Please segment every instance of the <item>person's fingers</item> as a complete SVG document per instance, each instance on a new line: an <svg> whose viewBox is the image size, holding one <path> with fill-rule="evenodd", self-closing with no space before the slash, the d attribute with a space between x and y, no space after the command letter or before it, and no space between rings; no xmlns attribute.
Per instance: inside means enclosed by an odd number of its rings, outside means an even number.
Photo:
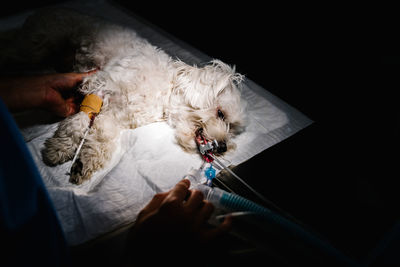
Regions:
<svg viewBox="0 0 400 267"><path fill-rule="evenodd" d="M67 117L76 113L79 111L79 105L77 105L76 101L75 103L75 98L73 97L71 97L65 100L67 107L68 105L67 111L68 111L66 115L66 117Z"/></svg>
<svg viewBox="0 0 400 267"><path fill-rule="evenodd" d="M160 207L161 203L162 203L169 193L170 192L163 192L165 193L160 193L156 194L148 204L143 208L141 212L146 213L152 212L153 211Z"/></svg>
<svg viewBox="0 0 400 267"><path fill-rule="evenodd" d="M208 241L213 239L225 233L229 232L232 226L232 222L233 220L232 216L228 215L229 216L226 216L223 222L215 228L208 230L203 234L204 241Z"/></svg>
<svg viewBox="0 0 400 267"><path fill-rule="evenodd" d="M65 102L61 105L56 105L52 106L52 109L55 114L61 117L67 117L73 114L74 114L74 108L67 103Z"/></svg>
<svg viewBox="0 0 400 267"><path fill-rule="evenodd" d="M197 228L204 224L204 223L208 221L208 220L211 216L214 210L214 206L209 202L204 200L203 205L197 214L194 222L194 227Z"/></svg>
<svg viewBox="0 0 400 267"><path fill-rule="evenodd" d="M204 197L203 193L197 190L192 190L191 192L190 190L190 195L184 206L190 211L194 211L198 209L202 204L203 206L203 201Z"/></svg>
<svg viewBox="0 0 400 267"><path fill-rule="evenodd" d="M74 114L75 104L72 100L65 100L59 92L55 90L50 89L46 90L46 91L42 107L56 114L57 116L66 117L70 115Z"/></svg>
<svg viewBox="0 0 400 267"><path fill-rule="evenodd" d="M98 70L92 70L92 71L81 73L67 73L57 74L57 75L52 82L52 86L54 89L63 90L70 90L74 88L83 81L84 78L96 72Z"/></svg>
<svg viewBox="0 0 400 267"><path fill-rule="evenodd" d="M164 200L163 202L176 202L181 203L186 197L189 191L190 183L190 181L186 179L183 179L175 185L176 186L172 189Z"/></svg>
<svg viewBox="0 0 400 267"><path fill-rule="evenodd" d="M82 82L84 78L93 74L97 72L97 69L92 70L87 72L79 73L71 73L73 78L74 78L76 84Z"/></svg>

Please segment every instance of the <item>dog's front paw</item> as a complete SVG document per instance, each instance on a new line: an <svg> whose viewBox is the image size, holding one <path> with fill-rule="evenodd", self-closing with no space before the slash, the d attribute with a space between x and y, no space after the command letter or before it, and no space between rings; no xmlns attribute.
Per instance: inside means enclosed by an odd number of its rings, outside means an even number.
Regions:
<svg viewBox="0 0 400 267"><path fill-rule="evenodd" d="M83 182L82 175L82 169L83 165L80 159L78 158L74 163L71 168L71 170L69 182L79 185L80 184Z"/></svg>
<svg viewBox="0 0 400 267"><path fill-rule="evenodd" d="M84 167L82 162L79 157L74 163L71 169L70 177L69 182L74 184L78 185L82 184L85 180L89 180L91 177L92 172L88 170L85 170L84 172Z"/></svg>
<svg viewBox="0 0 400 267"><path fill-rule="evenodd" d="M72 159L73 155L72 146L71 141L66 144L59 139L61 138L49 138L51 139L46 140L44 149L42 151L42 158L44 163L50 166L54 166L58 164L61 164Z"/></svg>

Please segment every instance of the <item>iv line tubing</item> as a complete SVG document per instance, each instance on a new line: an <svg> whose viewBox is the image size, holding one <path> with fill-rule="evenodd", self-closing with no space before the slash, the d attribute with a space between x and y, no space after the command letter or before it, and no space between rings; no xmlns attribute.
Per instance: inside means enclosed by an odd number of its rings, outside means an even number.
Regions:
<svg viewBox="0 0 400 267"><path fill-rule="evenodd" d="M265 203L269 203L269 201L265 199L262 195L255 190L243 180L231 170L224 165L220 160L215 157L210 153L207 153L207 155L208 155L216 161L222 168L226 170L237 179L250 190L260 199Z"/></svg>
<svg viewBox="0 0 400 267"><path fill-rule="evenodd" d="M81 141L72 161L69 174L73 173L72 172L72 168L79 154L85 140L88 133L90 129L89 127L85 132L83 137Z"/></svg>

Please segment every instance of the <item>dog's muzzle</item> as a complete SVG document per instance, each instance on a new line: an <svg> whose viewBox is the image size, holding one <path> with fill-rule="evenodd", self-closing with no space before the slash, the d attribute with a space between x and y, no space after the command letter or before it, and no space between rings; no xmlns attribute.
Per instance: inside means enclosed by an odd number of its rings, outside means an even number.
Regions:
<svg viewBox="0 0 400 267"><path fill-rule="evenodd" d="M217 150L216 152L221 154L222 153L226 152L227 151L227 147L226 142L222 141L220 141L219 140L218 145L216 149Z"/></svg>
<svg viewBox="0 0 400 267"><path fill-rule="evenodd" d="M206 139L203 134L203 130L204 129L200 128L196 131L195 135L195 139L197 146L199 150L202 155L206 155L208 153L213 152L211 153L221 154L227 151L227 146L225 141L219 141L215 140L211 141Z"/></svg>

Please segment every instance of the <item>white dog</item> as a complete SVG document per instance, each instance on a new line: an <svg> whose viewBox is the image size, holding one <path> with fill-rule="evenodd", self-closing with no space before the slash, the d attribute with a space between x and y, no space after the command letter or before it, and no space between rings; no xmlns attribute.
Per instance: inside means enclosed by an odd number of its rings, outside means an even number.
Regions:
<svg viewBox="0 0 400 267"><path fill-rule="evenodd" d="M185 151L196 152L200 143L216 140L219 146L214 153L221 154L236 147L230 139L244 129L244 106L238 86L244 77L232 68L220 61L214 60L204 67L191 66L179 60L173 59L162 50L152 45L146 40L140 37L131 29L108 23L96 18L90 17L67 10L50 10L29 17L24 26L24 50L35 63L42 62L60 51L60 46L65 51L71 51L69 58L74 71L82 72L97 68L97 72L86 78L79 90L83 95L94 94L100 96L103 101L100 113L96 117L77 160L72 169L70 182L79 184L91 177L93 173L103 167L111 158L120 131L127 128L131 129L159 121L167 121L175 130L176 141ZM49 165L61 164L72 159L90 121L86 113L80 112L61 121L53 137L46 141L42 159Z"/></svg>

